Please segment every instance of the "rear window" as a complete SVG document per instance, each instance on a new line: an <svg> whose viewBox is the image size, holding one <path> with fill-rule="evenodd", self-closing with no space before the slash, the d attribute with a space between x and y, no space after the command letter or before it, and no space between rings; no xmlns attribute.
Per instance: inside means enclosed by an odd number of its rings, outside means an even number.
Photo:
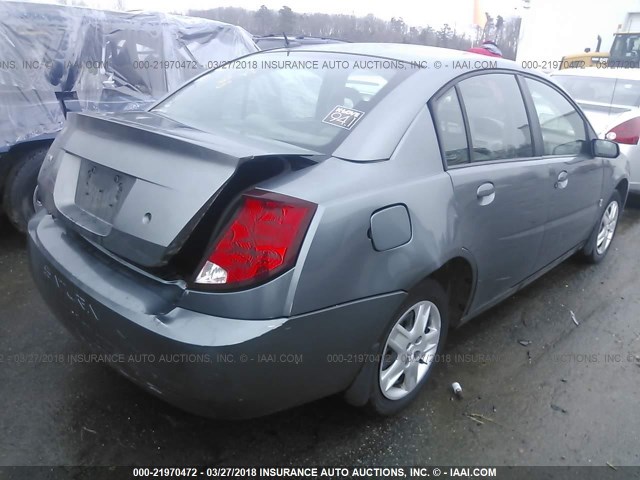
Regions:
<svg viewBox="0 0 640 480"><path fill-rule="evenodd" d="M154 108L155 111L181 123L204 131L246 135L275 140L330 154L385 95L416 70L401 62L355 55L327 54L304 52L265 52L232 62L226 66L212 71L187 85Z"/></svg>
<svg viewBox="0 0 640 480"><path fill-rule="evenodd" d="M611 78L603 78L584 76L571 76L560 75L553 77L575 100L606 104L607 105L636 106L640 106L640 81Z"/></svg>

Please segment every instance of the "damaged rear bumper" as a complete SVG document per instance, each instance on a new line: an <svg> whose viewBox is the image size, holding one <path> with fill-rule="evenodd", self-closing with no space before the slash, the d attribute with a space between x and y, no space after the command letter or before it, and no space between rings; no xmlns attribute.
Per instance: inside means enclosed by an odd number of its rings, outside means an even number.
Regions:
<svg viewBox="0 0 640 480"><path fill-rule="evenodd" d="M173 306L187 290L179 283L165 282L136 271L118 269L113 260L100 252L74 233L69 233L48 215L40 214L29 223L29 251L32 274L40 292L59 320L77 337L124 375L150 392L185 410L210 417L247 418L267 414L346 390L350 387L366 362L375 360L372 355L387 323L404 298L404 292L390 293L292 317L261 320L244 320L208 315Z"/></svg>

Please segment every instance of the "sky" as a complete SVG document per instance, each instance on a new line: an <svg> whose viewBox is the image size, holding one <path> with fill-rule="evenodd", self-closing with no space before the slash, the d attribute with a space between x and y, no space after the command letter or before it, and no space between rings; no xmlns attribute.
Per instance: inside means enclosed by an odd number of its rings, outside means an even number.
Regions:
<svg viewBox="0 0 640 480"><path fill-rule="evenodd" d="M539 61L559 60L565 55L582 53L587 46L594 52L599 34L602 38L601 51L608 52L612 44L614 34L619 25L623 23L627 12L640 12L640 0L607 0L601 4L595 2L591 5L583 0L531 0L532 8L524 14L517 61Z"/></svg>

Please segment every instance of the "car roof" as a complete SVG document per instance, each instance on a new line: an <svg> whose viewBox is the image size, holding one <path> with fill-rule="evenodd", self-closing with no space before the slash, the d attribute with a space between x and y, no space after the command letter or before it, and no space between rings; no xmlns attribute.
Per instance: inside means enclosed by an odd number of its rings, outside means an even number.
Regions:
<svg viewBox="0 0 640 480"><path fill-rule="evenodd" d="M571 76L597 78L616 78L626 80L640 80L640 68L614 68L592 67L581 69L565 69L550 73L553 76Z"/></svg>
<svg viewBox="0 0 640 480"><path fill-rule="evenodd" d="M70 5L55 3L49 3L37 1L1 0L3 3L12 8L10 18L14 15L16 19L22 22L36 22L49 26L56 27L61 19L67 19L73 16L80 18L84 15L93 16L100 15L104 16L104 21L114 23L119 21L134 24L139 31L157 29L157 22L174 22L182 24L186 27L190 25L217 26L245 31L242 27L225 22L201 17L183 15L179 14L165 13L153 9L147 10L114 10L107 8L96 8L85 5ZM29 15L27 20L23 19L25 11ZM2 22L8 22L3 17ZM54 16L48 15L53 12Z"/></svg>
<svg viewBox="0 0 640 480"><path fill-rule="evenodd" d="M335 43L331 44L303 45L288 49L280 48L259 52L251 55L267 55L290 52L303 53L328 53L369 56L373 58L402 62L426 62L426 67L416 68L415 72L403 81L403 87L391 90L359 123L358 127L351 132L333 154L337 157L360 161L378 160L390 157L402 137L418 114L426 109L426 104L433 95L450 81L469 72L485 70L491 72L494 68L521 72L525 70L515 62L497 57L490 57L458 50L409 44L377 43ZM544 78L537 72L528 70L533 76ZM455 61L469 61L464 65L456 65ZM442 65L435 66L438 60Z"/></svg>
<svg viewBox="0 0 640 480"><path fill-rule="evenodd" d="M302 42L333 43L350 43L349 41L330 37L312 36L299 35L295 36L287 36L286 38L282 35L272 34L267 35L254 35L253 38L256 42L260 41L269 40L285 41L285 40Z"/></svg>
<svg viewBox="0 0 640 480"><path fill-rule="evenodd" d="M321 44L310 46L297 47L295 51L327 52L362 55L366 55L374 57L381 57L406 62L425 60L447 60L451 61L458 60L496 60L498 67L514 69L517 65L515 62L498 57L490 57L453 49L412 44L388 43L333 43L331 44Z"/></svg>

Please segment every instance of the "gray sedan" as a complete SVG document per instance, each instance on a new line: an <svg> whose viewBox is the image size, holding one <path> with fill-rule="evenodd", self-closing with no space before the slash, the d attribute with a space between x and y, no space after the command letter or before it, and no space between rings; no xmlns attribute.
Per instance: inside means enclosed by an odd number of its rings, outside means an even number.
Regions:
<svg viewBox="0 0 640 480"><path fill-rule="evenodd" d="M562 89L544 77L519 69L513 62L450 50L406 45L343 44L260 52L198 77L145 112L112 115L74 114L51 148L40 173L36 200L41 209L28 226L32 274L44 298L63 324L111 365L148 391L187 410L211 417L236 418L266 414L341 392L348 402L385 414L394 414L416 398L437 363L448 332L499 302L575 253L599 263L609 250L628 191L628 166L614 143L598 138L579 108Z"/></svg>

